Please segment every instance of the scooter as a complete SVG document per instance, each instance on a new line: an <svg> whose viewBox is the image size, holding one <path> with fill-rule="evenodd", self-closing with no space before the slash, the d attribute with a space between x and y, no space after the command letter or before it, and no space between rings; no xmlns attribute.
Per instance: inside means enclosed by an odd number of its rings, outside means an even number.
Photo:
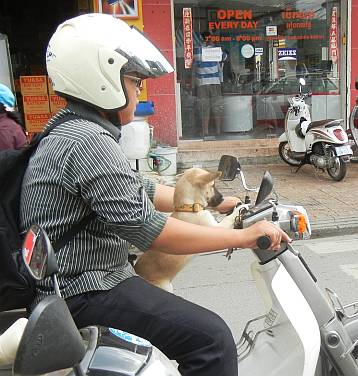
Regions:
<svg viewBox="0 0 358 376"><path fill-rule="evenodd" d="M26 235L23 248L23 259L27 269L35 280L40 280L51 276L56 294L46 297L35 307L28 320L22 318L14 322L7 331L0 336L0 376L11 375L27 376L40 375L61 370L61 374L72 376L98 375L145 376L181 376L174 365L160 350L144 339L116 328L110 328L99 326L91 326L78 330L64 300L61 296L56 276L58 271L57 261L49 239L45 231L37 225L32 225ZM12 312L16 314L21 316L21 312Z"/></svg>
<svg viewBox="0 0 358 376"><path fill-rule="evenodd" d="M257 260L251 265L251 270L267 310L260 316L249 321L237 346L240 375L261 376L351 376L358 375L358 302L343 306L337 296L331 289L326 289L326 294L318 287L316 278L303 258L292 244L283 244L278 252L267 251L272 242L268 236L262 236L257 241L258 249L252 250ZM57 280L57 264L49 241L45 232L37 226L33 226L26 237L23 252L25 263L35 279L41 279L51 275L57 293L42 300L35 308L28 321L18 347L13 368L13 375L36 375L63 369L70 368L65 374L80 376L87 374L147 375L180 375L171 362L158 350L145 340L116 329L92 326L78 331L64 301L59 295ZM309 237L311 232L308 214L302 206L281 202L275 194L272 198L273 180L269 173L265 172L259 189L248 188L245 182L246 190L258 192L254 203L248 198L237 209L236 228L245 228L262 219L271 221L288 233L293 239L304 239ZM222 173L221 179L229 181L244 176L237 158L223 155L218 168ZM0 374L12 375L10 366L0 370Z"/></svg>
<svg viewBox="0 0 358 376"><path fill-rule="evenodd" d="M248 322L237 345L240 376L339 376L358 376L358 302L347 305L341 304L337 294L327 288L324 293L318 286L316 278L301 255L292 244L283 244L278 252L267 251L271 243L270 237L265 236L258 239L258 249L252 251L256 259L251 266L251 272L266 308L264 313ZM235 224L235 228L246 228L256 222L265 219L274 223L288 233L292 239L304 239L309 238L311 231L308 215L304 208L291 203L282 203L275 194L272 198L273 180L269 173L265 171L254 205L247 199L247 203L242 205ZM223 180L233 180L238 176L243 174L237 159L231 156L224 156L219 165Z"/></svg>
<svg viewBox="0 0 358 376"><path fill-rule="evenodd" d="M300 77L300 94L289 98L289 108L285 117L285 131L279 138L279 154L283 161L292 166L300 167L306 164L312 164L316 169L325 170L334 181L340 181L345 177L347 168L346 165L350 160L353 153L351 147L347 134L342 126L343 119L339 119L335 120L331 119L316 121L311 121L310 109L305 100L311 93L302 94L302 88L305 84L305 80Z"/></svg>

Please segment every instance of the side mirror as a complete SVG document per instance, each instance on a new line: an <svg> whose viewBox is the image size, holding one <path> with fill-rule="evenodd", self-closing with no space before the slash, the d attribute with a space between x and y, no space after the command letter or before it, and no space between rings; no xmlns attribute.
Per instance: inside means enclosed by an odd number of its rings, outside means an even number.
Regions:
<svg viewBox="0 0 358 376"><path fill-rule="evenodd" d="M255 204L255 206L258 205L264 201L272 191L273 187L273 179L271 175L268 171L265 171L265 172L262 179L258 193Z"/></svg>
<svg viewBox="0 0 358 376"><path fill-rule="evenodd" d="M220 180L225 181L230 181L234 180L237 175L238 170L240 169L240 165L238 161L235 157L227 155L223 155L220 159L218 169L221 173Z"/></svg>
<svg viewBox="0 0 358 376"><path fill-rule="evenodd" d="M28 231L25 238L22 249L22 255L26 267L31 276L36 280L41 280L58 272L58 267L55 255L50 241L45 231L39 225L32 225Z"/></svg>
<svg viewBox="0 0 358 376"><path fill-rule="evenodd" d="M358 77L356 77L355 82L355 89L358 90Z"/></svg>

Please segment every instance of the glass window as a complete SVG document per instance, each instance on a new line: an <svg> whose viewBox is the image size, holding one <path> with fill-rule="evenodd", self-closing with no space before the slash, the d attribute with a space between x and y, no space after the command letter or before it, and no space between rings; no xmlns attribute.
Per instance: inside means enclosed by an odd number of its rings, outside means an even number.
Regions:
<svg viewBox="0 0 358 376"><path fill-rule="evenodd" d="M277 137L283 132L284 120L288 105L288 96L298 94L300 89L298 79L303 76L306 80L306 86L302 90L312 92L312 120L336 117L341 118L340 97L339 55L341 47L339 43L340 7L339 2L316 0L257 1L197 0L192 2L185 0L174 0L177 79L180 89L182 128L182 139L220 139Z"/></svg>

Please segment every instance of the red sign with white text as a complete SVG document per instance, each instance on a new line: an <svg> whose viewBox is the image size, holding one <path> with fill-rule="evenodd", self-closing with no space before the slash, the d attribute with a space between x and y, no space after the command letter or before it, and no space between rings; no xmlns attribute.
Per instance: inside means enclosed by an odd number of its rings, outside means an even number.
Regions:
<svg viewBox="0 0 358 376"><path fill-rule="evenodd" d="M331 19L330 34L330 58L334 64L338 63L339 50L338 43L339 39L338 38L339 31L338 30L338 9L335 5L332 9Z"/></svg>
<svg viewBox="0 0 358 376"><path fill-rule="evenodd" d="M183 8L183 32L184 54L184 60L185 68L191 68L193 61L193 47L192 24L192 12L191 8Z"/></svg>

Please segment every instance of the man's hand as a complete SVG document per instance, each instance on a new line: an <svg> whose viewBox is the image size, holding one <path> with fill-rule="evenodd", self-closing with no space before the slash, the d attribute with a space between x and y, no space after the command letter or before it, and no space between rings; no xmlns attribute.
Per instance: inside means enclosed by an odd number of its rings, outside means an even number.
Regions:
<svg viewBox="0 0 358 376"><path fill-rule="evenodd" d="M229 196L226 197L225 196L223 202L213 209L217 211L222 214L228 213L229 212L233 210L238 203L242 203L241 202L240 198Z"/></svg>
<svg viewBox="0 0 358 376"><path fill-rule="evenodd" d="M273 223L265 220L262 220L252 225L245 229L245 236L242 237L245 239L245 247L253 249L257 248L257 241L260 236L266 236L270 237L271 241L271 245L270 250L277 251L280 249L281 242L291 243L292 239L281 229Z"/></svg>

